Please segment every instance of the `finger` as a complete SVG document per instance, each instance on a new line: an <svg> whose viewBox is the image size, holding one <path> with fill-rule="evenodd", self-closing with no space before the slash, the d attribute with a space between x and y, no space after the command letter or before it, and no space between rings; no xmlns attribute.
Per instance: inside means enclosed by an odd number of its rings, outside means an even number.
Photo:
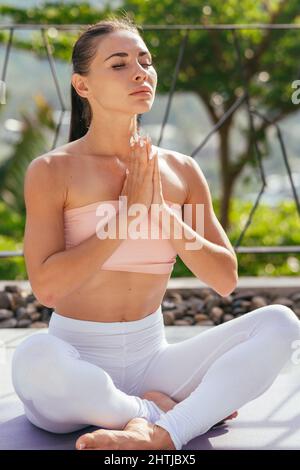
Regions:
<svg viewBox="0 0 300 470"><path fill-rule="evenodd" d="M158 195L162 194L162 188L161 177L159 167L158 153L157 151L154 158L155 162L155 166L154 173L155 184L156 190Z"/></svg>
<svg viewBox="0 0 300 470"><path fill-rule="evenodd" d="M131 155L129 161L129 170L127 176L128 176L127 181L128 186L127 187L127 193L128 199L131 199L135 184L136 166L136 160L135 149L136 145L134 139L132 139L131 148Z"/></svg>
<svg viewBox="0 0 300 470"><path fill-rule="evenodd" d="M132 169L132 176L136 176L135 177L138 175L139 159L139 145L136 141L133 148Z"/></svg>
<svg viewBox="0 0 300 470"><path fill-rule="evenodd" d="M124 182L121 193L121 195L127 195L128 178L128 174L126 174Z"/></svg>
<svg viewBox="0 0 300 470"><path fill-rule="evenodd" d="M157 192L159 188L158 187L158 180L157 163L157 159L156 154L154 154L153 159L154 163L153 176L153 183L155 192Z"/></svg>
<svg viewBox="0 0 300 470"><path fill-rule="evenodd" d="M154 172L155 178L156 178L158 182L159 180L160 175L159 168L158 157L158 153L156 152L153 157L154 161Z"/></svg>
<svg viewBox="0 0 300 470"><path fill-rule="evenodd" d="M148 133L147 135L147 139L146 143L147 149L147 163L149 163L151 155L152 145L151 137L150 137Z"/></svg>
<svg viewBox="0 0 300 470"><path fill-rule="evenodd" d="M132 134L129 140L130 146L132 147L133 146L135 141L135 137L134 134Z"/></svg>
<svg viewBox="0 0 300 470"><path fill-rule="evenodd" d="M154 173L154 169L155 165L154 159L151 159L149 163L149 169L146 174L145 178L149 180L153 180Z"/></svg>
<svg viewBox="0 0 300 470"><path fill-rule="evenodd" d="M138 153L137 144L135 144L133 151L132 164L131 179L130 183L132 183L129 185L131 189L131 196L136 193L136 188L138 184L139 166L138 157Z"/></svg>
<svg viewBox="0 0 300 470"><path fill-rule="evenodd" d="M131 153L129 161L129 170L131 170L132 172L133 166L134 156L135 140L133 134L130 139L130 143Z"/></svg>
<svg viewBox="0 0 300 470"><path fill-rule="evenodd" d="M147 136L143 136L145 137L141 137L141 142L143 145L141 148L141 158L143 170L145 171L147 166L148 160L148 145Z"/></svg>
<svg viewBox="0 0 300 470"><path fill-rule="evenodd" d="M154 153L155 158L156 166L155 164L156 170L156 171L159 175L160 173L159 166L158 151L155 151L155 155Z"/></svg>
<svg viewBox="0 0 300 470"><path fill-rule="evenodd" d="M142 184L145 176L145 174L147 171L148 156L147 143L145 138L144 137L140 137L139 160L139 183Z"/></svg>

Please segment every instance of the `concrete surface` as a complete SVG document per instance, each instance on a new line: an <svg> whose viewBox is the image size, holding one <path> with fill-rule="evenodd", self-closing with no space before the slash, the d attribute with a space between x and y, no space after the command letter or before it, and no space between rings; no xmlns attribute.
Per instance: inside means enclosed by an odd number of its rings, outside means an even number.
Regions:
<svg viewBox="0 0 300 470"><path fill-rule="evenodd" d="M238 418L216 427L204 434L195 438L182 448L183 450L212 449L218 450L223 449L284 449L291 450L300 449L300 365L296 366L289 363L282 371L272 385L264 394L240 408ZM11 450L32 449L36 450L61 449L74 449L74 443L79 436L86 432L92 431L97 428L92 426L76 432L65 434L55 434L44 431L31 424L24 414L23 405L15 393L11 381L11 359L16 346L29 335L40 333L47 334L48 329L0 329L0 450ZM166 339L171 343L184 340L196 334L200 334L208 328L215 327L187 326L166 326ZM222 390L220 390L220 399L222 399Z"/></svg>

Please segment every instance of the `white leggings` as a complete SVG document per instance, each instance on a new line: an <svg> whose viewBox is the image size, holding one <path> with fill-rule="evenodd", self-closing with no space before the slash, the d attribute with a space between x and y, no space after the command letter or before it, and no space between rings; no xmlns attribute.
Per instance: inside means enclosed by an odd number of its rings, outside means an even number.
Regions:
<svg viewBox="0 0 300 470"><path fill-rule="evenodd" d="M25 413L30 422L42 429L56 433L72 432L92 425L110 429L123 429L128 422L135 417L143 417L168 431L177 450L193 438L208 431L212 426L260 395L269 388L281 370L292 357L294 340L300 339L300 322L292 310L279 304L273 304L255 310L178 343L170 344L166 341L161 305L157 310L141 320L125 322L91 322L65 317L54 311L50 320L48 333L39 333L26 338L15 350L12 365L12 380L16 393L23 403ZM152 390L163 392L180 403L166 413L151 401L141 398L143 393Z"/></svg>

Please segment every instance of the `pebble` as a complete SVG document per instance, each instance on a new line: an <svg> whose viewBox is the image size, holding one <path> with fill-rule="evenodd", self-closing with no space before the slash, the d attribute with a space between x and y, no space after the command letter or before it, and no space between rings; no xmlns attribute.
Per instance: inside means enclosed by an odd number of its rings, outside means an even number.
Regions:
<svg viewBox="0 0 300 470"><path fill-rule="evenodd" d="M14 316L14 312L11 310L2 308L1 310L0 308L0 320L6 320L13 317Z"/></svg>
<svg viewBox="0 0 300 470"><path fill-rule="evenodd" d="M229 313L228 313L226 314L225 314L223 318L224 320L224 322L232 320L234 317L234 315Z"/></svg>
<svg viewBox="0 0 300 470"><path fill-rule="evenodd" d="M222 318L224 314L223 309L219 307L213 307L211 310L210 315L209 315L211 320L213 320L214 324L218 324L221 323Z"/></svg>
<svg viewBox="0 0 300 470"><path fill-rule="evenodd" d="M196 314L195 317L195 321L198 322L205 321L209 319L207 315L206 314L198 313L200 314Z"/></svg>
<svg viewBox="0 0 300 470"><path fill-rule="evenodd" d="M291 308L300 320L300 286L299 290L289 295L282 295L276 288L276 293L268 292L259 293L253 289L232 293L224 298L209 288L177 289L167 289L162 302L163 319L166 326L192 326L197 325L214 326L232 320L263 306L274 304L281 304ZM0 328L47 328L54 309L42 305L35 297L33 293L14 285L8 283L0 292Z"/></svg>
<svg viewBox="0 0 300 470"><path fill-rule="evenodd" d="M251 305L250 308L251 310L262 307L268 304L265 297L259 296L254 296L252 299Z"/></svg>

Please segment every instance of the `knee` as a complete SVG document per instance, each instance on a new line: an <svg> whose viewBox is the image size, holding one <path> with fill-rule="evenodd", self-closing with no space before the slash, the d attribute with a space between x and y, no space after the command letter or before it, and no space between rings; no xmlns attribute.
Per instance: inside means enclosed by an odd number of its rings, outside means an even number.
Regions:
<svg viewBox="0 0 300 470"><path fill-rule="evenodd" d="M76 351L71 345L54 336L44 333L40 333L29 336L19 344L14 353L12 360L11 376L14 389L21 399L31 399L35 392L42 393L51 393L52 389L57 395L61 390L63 380L61 368L65 356Z"/></svg>
<svg viewBox="0 0 300 470"><path fill-rule="evenodd" d="M57 353L57 342L55 337L42 333L34 334L28 337L20 343L13 354L12 363L12 371L15 373L25 370L29 372L42 366L42 364L49 365L50 361L55 361Z"/></svg>
<svg viewBox="0 0 300 470"><path fill-rule="evenodd" d="M268 327L271 327L277 330L281 336L286 335L290 339L300 339L300 322L294 311L290 308L284 305L278 304L272 304L264 307L265 311L262 314L264 320L267 320Z"/></svg>
<svg viewBox="0 0 300 470"><path fill-rule="evenodd" d="M14 352L12 359L11 376L13 386L15 391L19 397L23 401L31 398L31 391L33 383L33 377L38 375L39 371L37 369L42 365L41 354L43 350L45 333L35 334L25 339L19 344Z"/></svg>

